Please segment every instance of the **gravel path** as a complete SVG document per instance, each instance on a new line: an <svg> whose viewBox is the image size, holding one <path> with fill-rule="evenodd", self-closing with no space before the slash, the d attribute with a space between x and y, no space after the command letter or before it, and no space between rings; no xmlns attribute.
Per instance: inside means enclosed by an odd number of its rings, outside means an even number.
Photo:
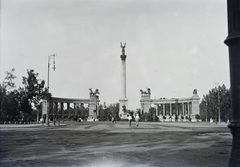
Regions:
<svg viewBox="0 0 240 167"><path fill-rule="evenodd" d="M230 155L232 138L230 131L225 124L218 125L207 123L180 123L140 122L140 126L136 127L134 123L130 128L127 122L117 122L116 124L109 122L86 122L82 123L74 122L65 122L59 126L52 126L48 127L37 124L23 125L0 125L0 167L12 167L27 166L46 167L44 166L57 167L70 166L75 167L79 166L88 167L109 167L129 167L127 166L152 167L158 166L165 167L223 167L227 166Z"/></svg>

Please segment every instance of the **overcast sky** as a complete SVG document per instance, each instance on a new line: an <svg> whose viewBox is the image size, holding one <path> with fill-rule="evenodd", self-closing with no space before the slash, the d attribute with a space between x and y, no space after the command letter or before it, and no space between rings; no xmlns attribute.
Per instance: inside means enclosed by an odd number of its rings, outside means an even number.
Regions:
<svg viewBox="0 0 240 167"><path fill-rule="evenodd" d="M229 75L228 48L223 42L227 36L227 11L226 0L203 0L199 1L185 0L108 0L96 1L80 0L1 0L1 62L1 83L5 76L4 72L15 68L16 85L21 86L22 76L27 76L27 68L39 73L39 78L47 81L48 55L56 54L56 71L50 70L50 90L53 96L59 97L88 98L89 94L88 88L99 89L101 105L104 101L108 104L117 102L121 97L121 51L120 42L127 42L125 51L127 55L126 63L127 67L127 94L129 109L135 109L140 107L140 89L151 88L153 98L175 98L188 97L192 96L193 89L197 88L200 98L214 87L216 82L224 84L229 88L230 82Z"/></svg>

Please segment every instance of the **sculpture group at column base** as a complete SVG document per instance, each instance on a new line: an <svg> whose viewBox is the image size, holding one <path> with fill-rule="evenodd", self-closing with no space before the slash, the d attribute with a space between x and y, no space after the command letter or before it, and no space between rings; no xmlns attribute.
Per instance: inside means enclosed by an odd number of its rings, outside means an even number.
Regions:
<svg viewBox="0 0 240 167"><path fill-rule="evenodd" d="M96 115L89 115L87 119L87 122L96 122L94 121L98 118L97 117Z"/></svg>
<svg viewBox="0 0 240 167"><path fill-rule="evenodd" d="M203 122L200 120L196 119L196 115L189 115L191 116L187 115L183 116L182 114L176 116L174 113L171 117L169 114L168 114L164 116L161 114L158 116L156 117L158 117L160 122Z"/></svg>
<svg viewBox="0 0 240 167"><path fill-rule="evenodd" d="M127 111L128 103L128 99L127 98L123 98L119 100L119 118L122 119L128 119L127 115L128 115Z"/></svg>
<svg viewBox="0 0 240 167"><path fill-rule="evenodd" d="M196 115L195 114L191 114L190 116L191 120L191 122L197 122Z"/></svg>

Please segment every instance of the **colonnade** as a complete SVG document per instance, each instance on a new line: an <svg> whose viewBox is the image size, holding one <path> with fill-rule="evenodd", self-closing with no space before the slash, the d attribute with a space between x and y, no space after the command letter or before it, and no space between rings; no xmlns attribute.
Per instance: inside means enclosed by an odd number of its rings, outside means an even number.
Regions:
<svg viewBox="0 0 240 167"><path fill-rule="evenodd" d="M73 119L77 117L88 117L89 113L89 108L84 108L84 103L74 103L54 102L50 102L50 106L49 113L50 118L58 117L66 119ZM66 103L67 107L67 108L64 107ZM72 103L73 105L73 107L69 107L71 106ZM97 112L97 109L96 110Z"/></svg>
<svg viewBox="0 0 240 167"><path fill-rule="evenodd" d="M174 115L183 116L189 116L191 113L192 102L183 102L181 103L154 103L156 110L156 115L160 115L164 116L168 115L170 116Z"/></svg>
<svg viewBox="0 0 240 167"><path fill-rule="evenodd" d="M167 98L151 99L151 94L149 93L141 94L141 101L140 99L142 115L144 113L148 113L153 104L154 106L155 104L156 112L156 116L160 117L164 117L165 116L169 118L173 118L177 117L179 118L184 117L184 119L189 118L193 121L197 120L196 119L196 115L200 115L199 108L199 101L200 99L197 93L197 90L195 89L192 96L188 98Z"/></svg>
<svg viewBox="0 0 240 167"><path fill-rule="evenodd" d="M43 119L45 114L47 121L49 121L49 119L53 120L55 124L55 120L58 119L59 122L61 118L62 119L72 119L76 119L80 117L83 117L89 119L96 119L99 114L99 103L100 101L97 95L91 94L89 99L79 99L67 98L51 97L51 98L47 103L47 101L43 103L42 111L43 117ZM67 106L66 111L64 108L64 104L68 105ZM84 106L84 104L88 105L86 109ZM73 108L70 107L71 104L73 104Z"/></svg>

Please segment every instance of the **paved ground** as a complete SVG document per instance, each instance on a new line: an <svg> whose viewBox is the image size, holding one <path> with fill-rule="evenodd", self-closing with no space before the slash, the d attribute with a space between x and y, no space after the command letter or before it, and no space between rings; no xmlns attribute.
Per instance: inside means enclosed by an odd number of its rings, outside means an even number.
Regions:
<svg viewBox="0 0 240 167"><path fill-rule="evenodd" d="M226 124L219 125L207 123L180 123L140 122L139 128L134 125L130 128L127 122L118 122L114 124L110 122L88 122L83 123L71 122L65 122L65 124L60 126L52 126L48 127L37 124L27 125L0 125L0 167L23 166L30 167L34 166L39 167L51 166L49 167L65 166L78 167L76 166L91 167L127 167L132 166L147 167L151 166L172 167L226 167L230 156L232 135Z"/></svg>

